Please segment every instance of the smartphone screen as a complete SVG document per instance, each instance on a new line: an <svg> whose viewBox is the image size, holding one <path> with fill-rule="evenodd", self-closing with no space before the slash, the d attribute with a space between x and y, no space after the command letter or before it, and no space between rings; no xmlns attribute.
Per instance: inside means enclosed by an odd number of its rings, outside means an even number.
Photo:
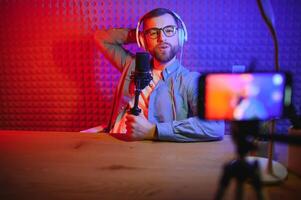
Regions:
<svg viewBox="0 0 301 200"><path fill-rule="evenodd" d="M209 120L227 120L232 121L265 120L279 118L283 116L285 107L289 106L291 102L291 87L289 75L285 73L274 73L241 73L237 74L225 73L215 73L202 75L200 79L199 86L200 90L199 97L199 108L200 117Z"/></svg>

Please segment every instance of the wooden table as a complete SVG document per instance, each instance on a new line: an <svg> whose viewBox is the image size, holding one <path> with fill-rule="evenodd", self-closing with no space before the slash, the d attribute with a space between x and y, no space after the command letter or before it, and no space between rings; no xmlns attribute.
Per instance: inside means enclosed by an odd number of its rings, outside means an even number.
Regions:
<svg viewBox="0 0 301 200"><path fill-rule="evenodd" d="M52 199L56 200L61 199L99 199L182 199L186 200L193 199L213 199L216 191L223 164L233 158L234 147L229 136L225 137L223 141L213 142L189 143L156 142L148 141L126 141L121 138L116 138L103 133L98 134L44 132L14 131L0 131L0 199ZM301 179L290 173L288 178L282 185L264 187L265 195L272 199L301 199ZM225 199L232 199L235 187L230 186ZM246 195L249 199L253 199L252 191L247 185Z"/></svg>

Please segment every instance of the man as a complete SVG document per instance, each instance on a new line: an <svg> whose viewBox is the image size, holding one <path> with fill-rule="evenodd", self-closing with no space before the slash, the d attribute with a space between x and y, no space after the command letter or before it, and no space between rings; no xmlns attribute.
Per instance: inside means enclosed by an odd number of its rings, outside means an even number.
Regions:
<svg viewBox="0 0 301 200"><path fill-rule="evenodd" d="M95 34L95 39L99 49L110 62L122 73L115 96L112 114L109 127L111 133L123 133L128 134L133 140L142 140L146 139L184 142L189 141L200 141L219 140L223 138L224 130L224 123L212 121L210 122L200 120L197 116L197 106L198 92L197 83L199 74L195 72L190 72L184 68L176 57L182 48L184 39L187 35L185 25L178 15L167 9L161 8L157 8L145 14L139 22L137 28L139 32L140 22L143 27L142 32L136 33L136 30L124 29L120 29L98 30ZM153 80L150 83L142 92L139 99L139 106L142 110L141 114L137 116L128 113L129 108L133 106L134 92L133 81L130 77L131 73L135 70L135 56L121 45L137 42L150 53L152 57L151 64Z"/></svg>

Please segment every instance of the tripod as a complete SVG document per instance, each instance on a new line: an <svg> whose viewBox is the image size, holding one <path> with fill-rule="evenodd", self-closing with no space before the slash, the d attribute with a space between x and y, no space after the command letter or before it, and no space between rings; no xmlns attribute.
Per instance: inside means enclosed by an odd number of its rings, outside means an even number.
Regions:
<svg viewBox="0 0 301 200"><path fill-rule="evenodd" d="M219 187L217 193L215 197L216 200L221 200L231 180L231 179L235 179L237 183L235 198L237 200L243 199L243 186L246 181L250 181L250 182L256 193L257 199L263 199L262 190L262 185L259 170L258 162L256 161L253 163L248 163L245 159L246 154L251 150L255 149L255 145L250 141L250 136L254 136L258 134L259 126L259 121L246 121L242 122L231 122L232 139L236 146L237 159L231 161L224 166L224 170L219 183Z"/></svg>

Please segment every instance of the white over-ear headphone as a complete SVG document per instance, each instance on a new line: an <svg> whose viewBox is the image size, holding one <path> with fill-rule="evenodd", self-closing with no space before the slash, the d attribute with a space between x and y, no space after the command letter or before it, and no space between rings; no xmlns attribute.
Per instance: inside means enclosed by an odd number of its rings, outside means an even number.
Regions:
<svg viewBox="0 0 301 200"><path fill-rule="evenodd" d="M173 15L179 22L180 20L181 25L182 26L178 28L178 33L179 43L180 47L183 47L184 43L188 41L188 35L185 23L182 20L179 15L174 12L170 10L168 11L170 12L169 14ZM140 27L144 19L145 15L138 21L136 29L136 38L138 46L144 49L146 49L145 43L143 35L139 32Z"/></svg>

